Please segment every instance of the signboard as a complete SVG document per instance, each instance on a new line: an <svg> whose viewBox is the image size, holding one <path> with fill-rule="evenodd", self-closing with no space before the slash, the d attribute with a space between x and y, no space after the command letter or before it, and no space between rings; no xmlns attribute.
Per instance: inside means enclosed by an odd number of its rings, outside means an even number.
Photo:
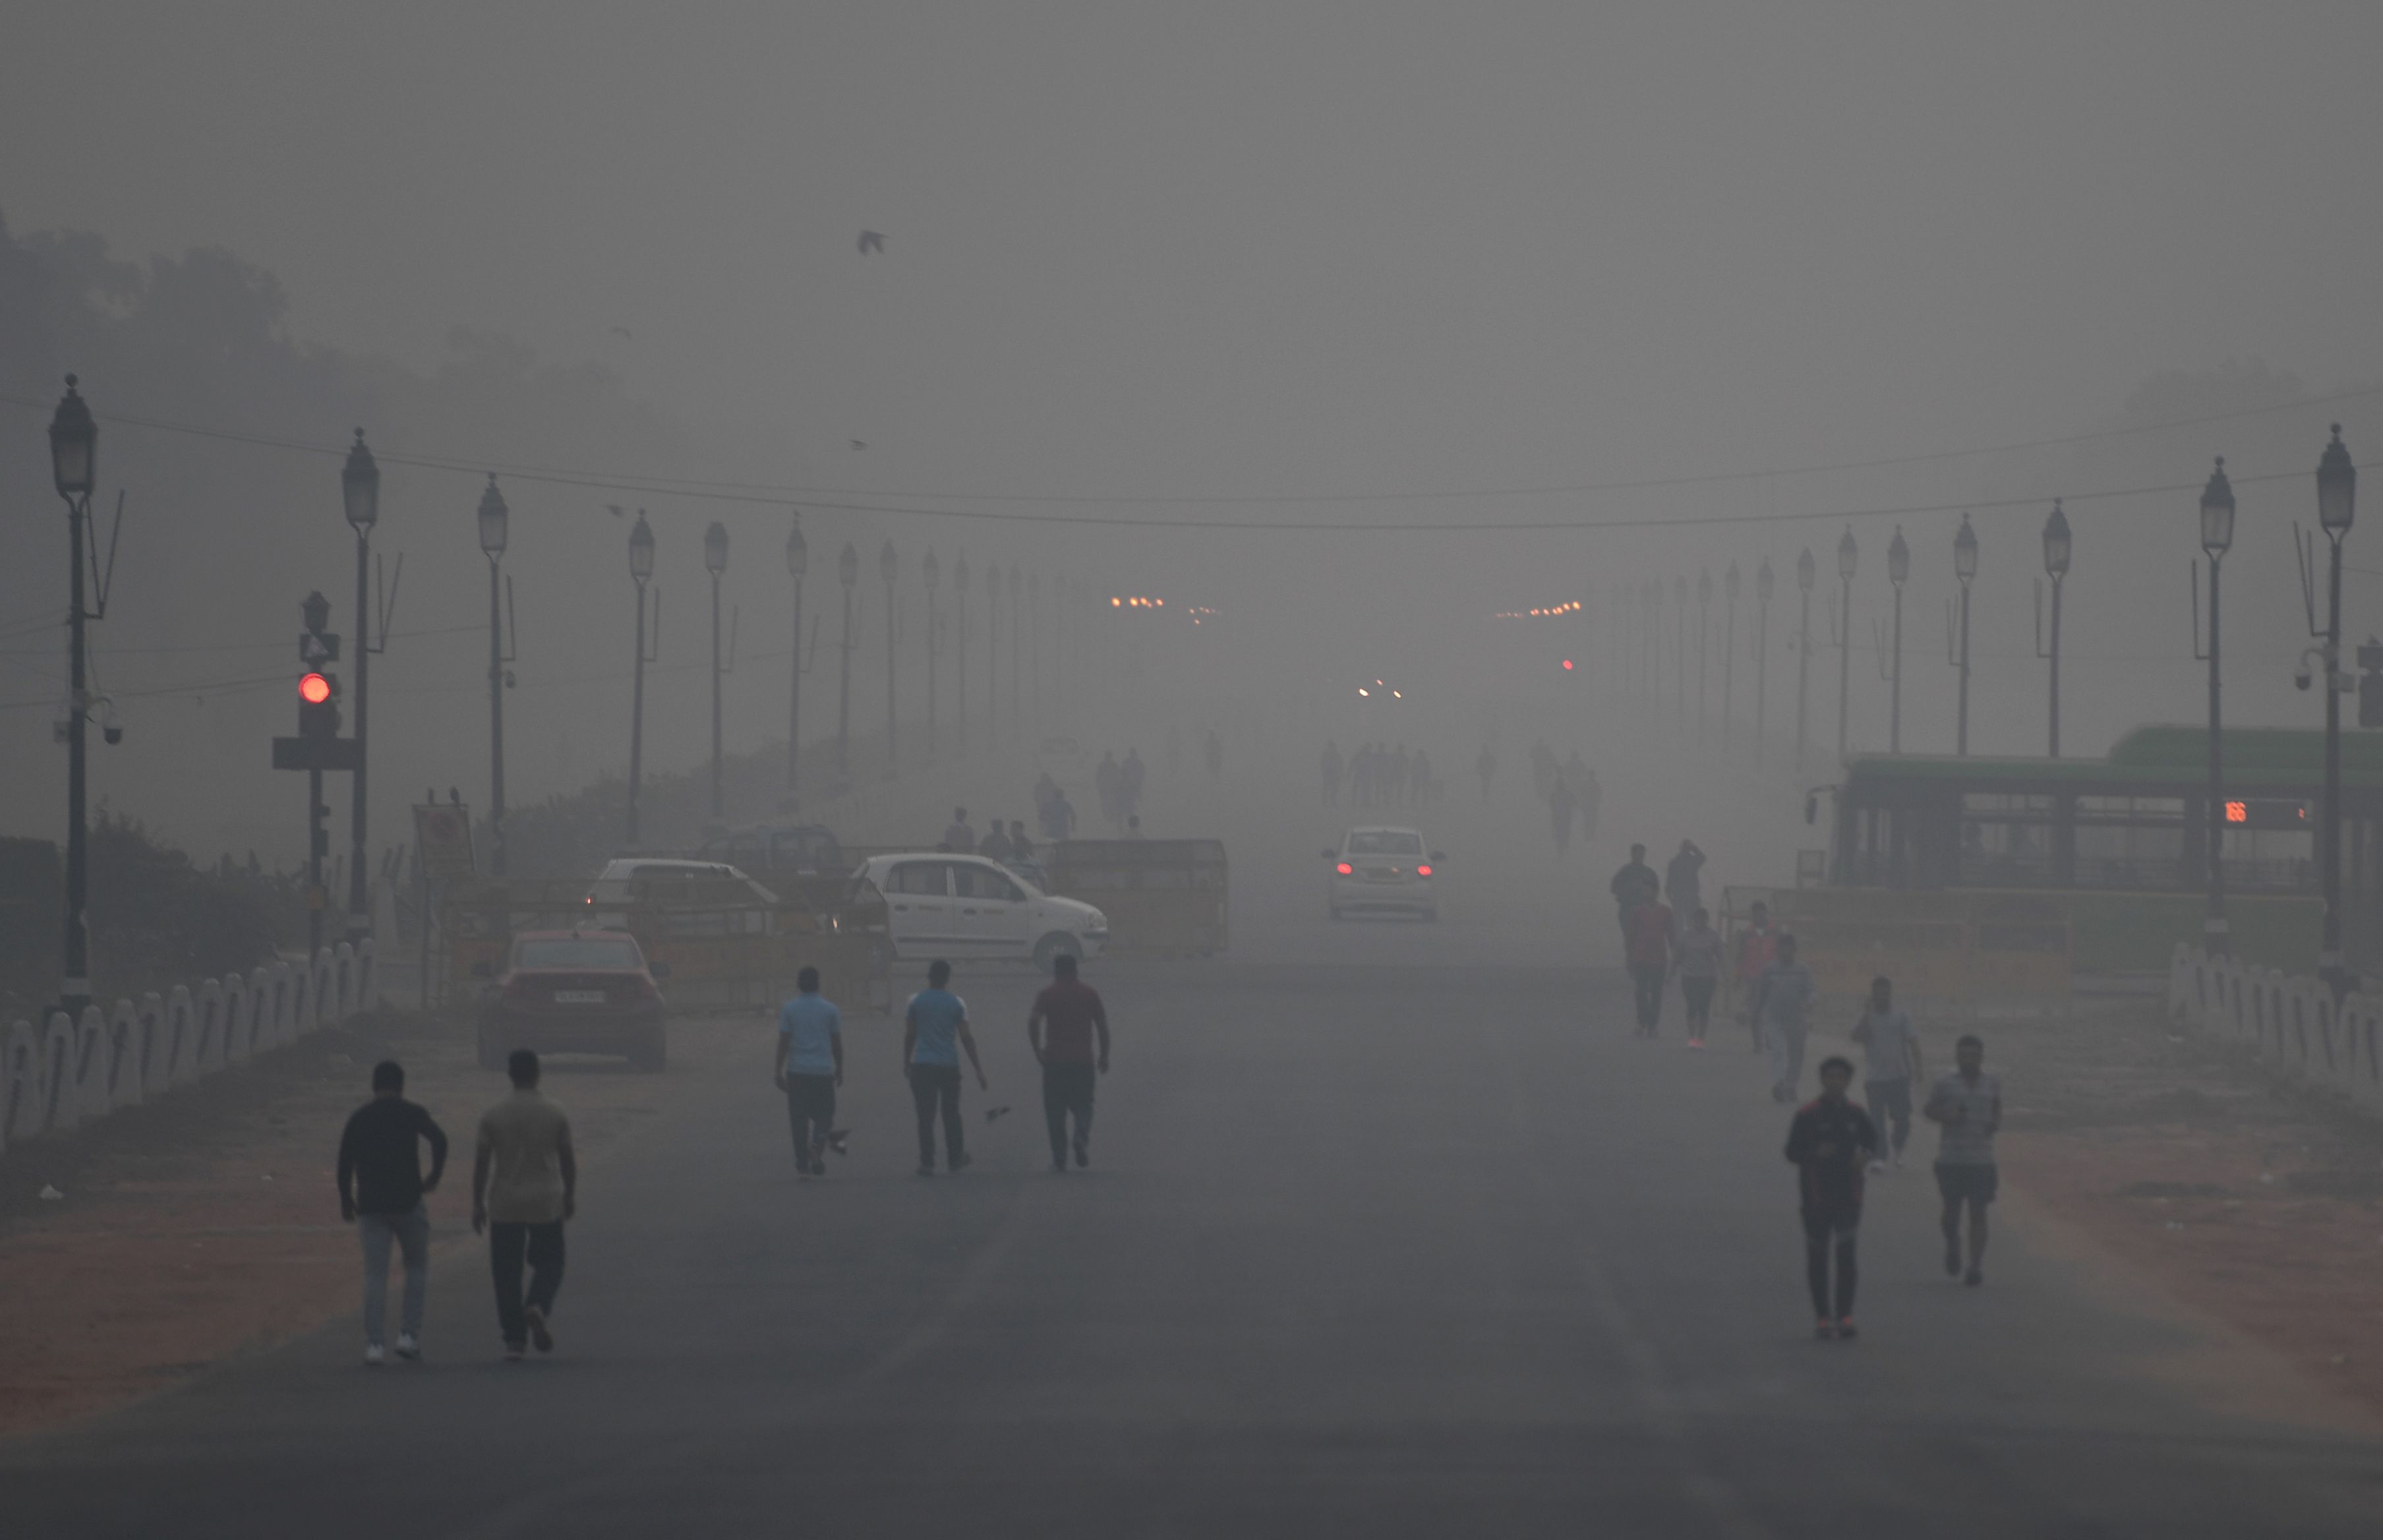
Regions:
<svg viewBox="0 0 2383 1540"><path fill-rule="evenodd" d="M432 804L414 807L416 844L425 873L433 880L467 879L476 875L469 808L460 804Z"/></svg>
<svg viewBox="0 0 2383 1540"><path fill-rule="evenodd" d="M362 756L355 739L350 738L275 737L272 741L272 767L278 770L311 770L331 771L354 771L361 767Z"/></svg>

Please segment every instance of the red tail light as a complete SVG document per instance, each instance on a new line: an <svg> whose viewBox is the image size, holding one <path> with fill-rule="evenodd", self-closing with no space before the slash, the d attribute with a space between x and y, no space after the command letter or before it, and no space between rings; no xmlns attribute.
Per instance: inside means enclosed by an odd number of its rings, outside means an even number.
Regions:
<svg viewBox="0 0 2383 1540"><path fill-rule="evenodd" d="M1347 876L1353 874L1353 868L1351 863L1343 861L1337 865L1336 870L1339 875Z"/></svg>
<svg viewBox="0 0 2383 1540"><path fill-rule="evenodd" d="M1429 865L1426 864L1416 867L1416 875L1423 878L1428 878L1433 875L1433 869Z"/></svg>

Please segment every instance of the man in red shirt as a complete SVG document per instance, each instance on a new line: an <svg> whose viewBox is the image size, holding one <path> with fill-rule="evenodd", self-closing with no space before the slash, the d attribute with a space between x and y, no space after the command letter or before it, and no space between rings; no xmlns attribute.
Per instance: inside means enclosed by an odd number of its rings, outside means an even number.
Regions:
<svg viewBox="0 0 2383 1540"><path fill-rule="evenodd" d="M1628 916L1627 961L1636 990L1638 1035L1651 1039L1657 1036L1669 971L1673 913L1671 907L1650 893Z"/></svg>
<svg viewBox="0 0 2383 1540"><path fill-rule="evenodd" d="M1069 1114L1074 1114L1073 1155L1078 1167L1089 1164L1088 1144L1093 1112L1095 1075L1108 1072L1111 1033L1099 992L1079 981L1076 957L1063 953L1054 958L1054 981L1036 996L1029 1017L1029 1041L1043 1069L1043 1103L1055 1175L1068 1170Z"/></svg>

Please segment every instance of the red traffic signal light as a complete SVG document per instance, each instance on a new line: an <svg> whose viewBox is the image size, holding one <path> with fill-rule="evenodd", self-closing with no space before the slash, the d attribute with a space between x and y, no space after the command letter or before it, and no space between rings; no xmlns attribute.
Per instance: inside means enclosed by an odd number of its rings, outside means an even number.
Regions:
<svg viewBox="0 0 2383 1540"><path fill-rule="evenodd" d="M1574 670L1574 662L1569 659L1562 659L1561 668L1567 672Z"/></svg>
<svg viewBox="0 0 2383 1540"><path fill-rule="evenodd" d="M334 693L334 687L328 677L319 671L310 671L302 676L298 687L302 701L309 705L322 705L328 701Z"/></svg>

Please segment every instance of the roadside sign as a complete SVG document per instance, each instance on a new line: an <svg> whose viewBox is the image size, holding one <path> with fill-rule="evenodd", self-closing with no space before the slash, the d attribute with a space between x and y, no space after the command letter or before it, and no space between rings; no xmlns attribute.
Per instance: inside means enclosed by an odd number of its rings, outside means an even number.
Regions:
<svg viewBox="0 0 2383 1540"><path fill-rule="evenodd" d="M414 807L417 847L426 875L435 880L467 879L476 875L469 808L460 804L432 804Z"/></svg>

